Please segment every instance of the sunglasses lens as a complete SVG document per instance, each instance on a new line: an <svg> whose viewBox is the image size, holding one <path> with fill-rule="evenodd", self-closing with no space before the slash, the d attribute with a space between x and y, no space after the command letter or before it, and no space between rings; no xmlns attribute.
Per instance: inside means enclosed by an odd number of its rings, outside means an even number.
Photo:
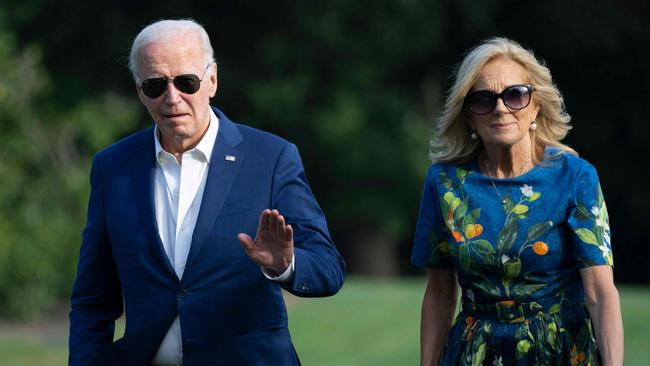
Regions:
<svg viewBox="0 0 650 366"><path fill-rule="evenodd" d="M489 91L478 91L473 93L468 96L468 104L470 109L473 113L481 115L486 114L493 110L496 103L496 94Z"/></svg>
<svg viewBox="0 0 650 366"><path fill-rule="evenodd" d="M503 92L503 100L507 107L512 109L519 110L525 108L530 102L530 87L523 85L519 85L506 88Z"/></svg>
<svg viewBox="0 0 650 366"><path fill-rule="evenodd" d="M489 113L495 108L498 98L502 98L505 105L512 110L521 110L529 105L531 98L532 87L528 85L516 85L505 88L501 94L499 94L486 90L477 91L469 94L466 98L467 105L472 112L479 115L484 115Z"/></svg>
<svg viewBox="0 0 650 366"><path fill-rule="evenodd" d="M143 81L141 85L141 89L146 96L153 99L157 98L162 95L166 88L167 83L166 79L162 78L151 78Z"/></svg>
<svg viewBox="0 0 650 366"><path fill-rule="evenodd" d="M201 81L198 76L191 74L182 75L176 76L173 80L174 86L180 91L187 94L193 94L198 91L200 87Z"/></svg>
<svg viewBox="0 0 650 366"><path fill-rule="evenodd" d="M191 74L186 74L184 75L179 75L173 78L173 83L176 89L187 94L194 94L200 89L201 81L198 76ZM146 96L153 99L160 97L165 91L167 87L167 78L151 78L143 81L141 85L141 89Z"/></svg>

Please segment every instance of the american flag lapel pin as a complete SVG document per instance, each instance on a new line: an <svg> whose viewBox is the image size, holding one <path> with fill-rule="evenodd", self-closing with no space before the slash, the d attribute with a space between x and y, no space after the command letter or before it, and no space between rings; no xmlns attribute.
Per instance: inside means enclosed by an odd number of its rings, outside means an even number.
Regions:
<svg viewBox="0 0 650 366"><path fill-rule="evenodd" d="M225 158L226 161L234 162L236 159L236 157L232 155L226 155Z"/></svg>

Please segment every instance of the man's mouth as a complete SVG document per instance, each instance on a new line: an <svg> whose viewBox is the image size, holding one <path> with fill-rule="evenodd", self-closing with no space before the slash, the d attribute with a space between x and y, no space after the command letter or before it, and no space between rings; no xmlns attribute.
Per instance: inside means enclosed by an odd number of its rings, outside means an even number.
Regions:
<svg viewBox="0 0 650 366"><path fill-rule="evenodd" d="M175 113L171 114L164 114L164 117L169 118L175 118L184 116L188 115L185 113Z"/></svg>

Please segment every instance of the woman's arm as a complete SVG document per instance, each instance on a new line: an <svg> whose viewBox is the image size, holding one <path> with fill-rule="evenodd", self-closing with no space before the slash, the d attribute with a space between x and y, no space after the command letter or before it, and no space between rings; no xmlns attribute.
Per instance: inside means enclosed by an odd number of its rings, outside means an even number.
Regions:
<svg viewBox="0 0 650 366"><path fill-rule="evenodd" d="M593 322L597 341L603 361L603 365L608 366L616 366L623 365L624 349L624 337L618 290L614 286L612 267L605 265L600 265L581 269L581 275L586 297L586 304Z"/></svg>
<svg viewBox="0 0 650 366"><path fill-rule="evenodd" d="M421 366L430 366L437 365L443 349L448 334L452 324L455 313L457 301L457 289L456 272L454 268L448 269L428 269L428 281L423 300L421 316Z"/></svg>

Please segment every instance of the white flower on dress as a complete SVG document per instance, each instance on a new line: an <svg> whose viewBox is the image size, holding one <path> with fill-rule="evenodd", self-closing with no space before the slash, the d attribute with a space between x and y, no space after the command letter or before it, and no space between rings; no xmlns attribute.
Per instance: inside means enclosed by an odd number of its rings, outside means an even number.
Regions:
<svg viewBox="0 0 650 366"><path fill-rule="evenodd" d="M597 206L593 206L591 210L591 213L596 217L598 217L600 212L599 208Z"/></svg>
<svg viewBox="0 0 650 366"><path fill-rule="evenodd" d="M511 258L508 255L504 254L501 256L501 260L502 264L504 264Z"/></svg>
<svg viewBox="0 0 650 366"><path fill-rule="evenodd" d="M596 224L598 227L602 227L605 231L610 231L610 227L608 222L605 216L603 215L596 217Z"/></svg>
<svg viewBox="0 0 650 366"><path fill-rule="evenodd" d="M604 246L599 246L599 248L602 252L602 254L604 258L608 258L608 254L609 255L611 251L608 245L602 245Z"/></svg>
<svg viewBox="0 0 650 366"><path fill-rule="evenodd" d="M524 184L520 189L523 195L529 198L534 194L533 189L533 187L526 184Z"/></svg>
<svg viewBox="0 0 650 366"><path fill-rule="evenodd" d="M605 244L609 247L611 246L611 239L609 231L605 231L603 235Z"/></svg>
<svg viewBox="0 0 650 366"><path fill-rule="evenodd" d="M470 289L469 288L466 292L466 295L467 297L472 303L475 302L475 298L472 290Z"/></svg>
<svg viewBox="0 0 650 366"><path fill-rule="evenodd" d="M497 358L496 355L492 363L492 366L503 366L502 357L503 356L498 356Z"/></svg>

